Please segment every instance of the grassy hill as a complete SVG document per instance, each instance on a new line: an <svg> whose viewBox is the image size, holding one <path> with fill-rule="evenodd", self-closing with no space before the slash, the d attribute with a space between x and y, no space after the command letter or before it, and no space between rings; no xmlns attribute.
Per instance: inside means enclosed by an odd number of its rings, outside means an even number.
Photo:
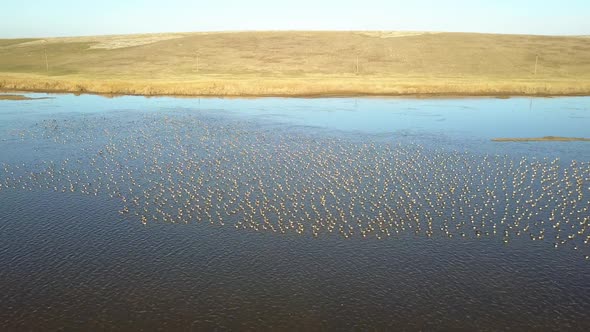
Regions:
<svg viewBox="0 0 590 332"><path fill-rule="evenodd" d="M290 96L313 95L388 95L411 94L488 95L590 95L590 38L459 33L386 32L218 32L32 39L0 39L0 89L87 92L114 94L175 95L217 95L234 96L281 95Z"/></svg>

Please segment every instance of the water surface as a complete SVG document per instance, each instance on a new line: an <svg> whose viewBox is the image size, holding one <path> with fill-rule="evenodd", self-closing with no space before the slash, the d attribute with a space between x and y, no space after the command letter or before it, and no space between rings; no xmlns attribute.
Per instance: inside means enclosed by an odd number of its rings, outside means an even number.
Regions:
<svg viewBox="0 0 590 332"><path fill-rule="evenodd" d="M590 136L590 98L438 99L370 98L304 99L194 99L52 95L53 99L0 102L0 275L0 325L6 330L89 329L203 330L218 329L262 330L341 329L588 330L590 299L588 231L590 200L590 145L586 142L493 143L492 137Z"/></svg>

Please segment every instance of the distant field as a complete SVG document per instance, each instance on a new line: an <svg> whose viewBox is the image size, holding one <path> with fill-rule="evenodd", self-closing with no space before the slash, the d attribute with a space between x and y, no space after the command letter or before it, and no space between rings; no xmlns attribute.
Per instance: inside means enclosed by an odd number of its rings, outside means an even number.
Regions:
<svg viewBox="0 0 590 332"><path fill-rule="evenodd" d="M380 32L222 32L216 33L187 33L36 39L0 40L0 90L21 90L87 92L114 94L250 96L273 95L289 96L326 95L389 95L412 94L473 95L590 95L590 39L585 37L561 37L456 33Z"/></svg>

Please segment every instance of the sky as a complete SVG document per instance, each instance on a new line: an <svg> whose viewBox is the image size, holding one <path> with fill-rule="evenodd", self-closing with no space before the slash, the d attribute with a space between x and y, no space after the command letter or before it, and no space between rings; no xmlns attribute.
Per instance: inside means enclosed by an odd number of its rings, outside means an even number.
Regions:
<svg viewBox="0 0 590 332"><path fill-rule="evenodd" d="M73 0L0 0L0 38L68 36L168 32L261 30L392 30L415 31L448 31L555 35L590 35L590 0L371 0L298 0L292 1L270 0L104 0L95 1Z"/></svg>

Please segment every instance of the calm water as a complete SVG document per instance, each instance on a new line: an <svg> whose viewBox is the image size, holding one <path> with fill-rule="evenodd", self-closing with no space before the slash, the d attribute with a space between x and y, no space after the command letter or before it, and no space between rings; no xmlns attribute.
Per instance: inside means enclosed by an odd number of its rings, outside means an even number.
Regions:
<svg viewBox="0 0 590 332"><path fill-rule="evenodd" d="M52 99L0 102L0 330L287 330L366 329L389 330L589 330L590 320L590 143L493 143L492 137L590 136L590 98L435 99L368 98L310 99L193 99L51 95Z"/></svg>

